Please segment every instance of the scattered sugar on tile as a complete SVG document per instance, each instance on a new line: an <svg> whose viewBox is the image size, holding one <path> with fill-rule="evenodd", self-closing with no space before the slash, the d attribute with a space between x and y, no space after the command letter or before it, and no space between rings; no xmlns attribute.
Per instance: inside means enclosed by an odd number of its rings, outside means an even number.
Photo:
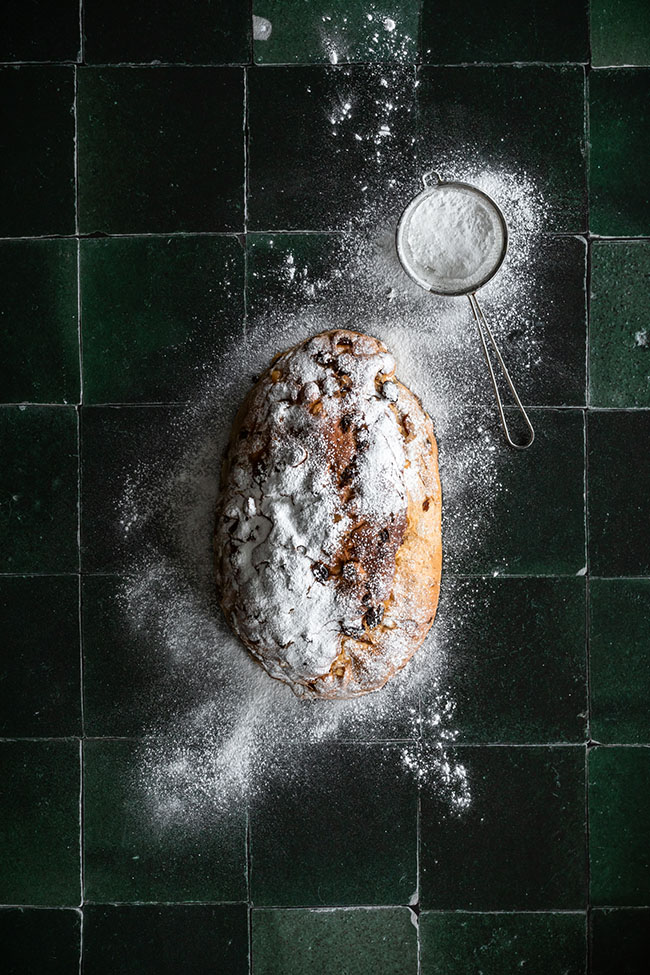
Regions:
<svg viewBox="0 0 650 975"><path fill-rule="evenodd" d="M153 730L141 752L140 779L152 815L161 822L201 823L220 810L225 812L264 789L273 778L285 740L303 742L306 761L311 741L403 739L402 763L417 781L446 797L451 811L461 814L471 801L471 783L463 766L452 757L455 739L454 706L441 683L443 650L451 644L462 606L454 606L455 620L440 611L429 637L408 666L381 691L350 701L300 702L287 687L267 676L225 626L216 602L211 548L220 462L234 414L255 376L265 369L273 355L315 333L338 326L366 330L384 341L397 361L397 376L419 396L434 421L440 445L445 512L465 513L445 518L443 544L445 552L471 550L491 522L493 500L501 489L499 467L505 449L467 407L494 406L466 300L431 297L409 280L399 266L394 245L395 214L382 210L382 187L370 186L361 225L375 225L361 235L340 238L341 252L318 278L290 251L277 278L287 292L282 300L259 301L242 337L227 353L201 368L201 388L187 409L171 423L164 454L143 456L136 470L128 472L118 515L125 539L131 539L132 557L120 600L135 641L155 645L161 668L172 682L180 669L191 684L193 704ZM534 235L544 225L545 201L524 170L483 170L467 148L443 176L469 181L492 196L504 211L510 232L510 252L501 270L482 292L487 311L495 311L497 335L516 321L533 300L536 281ZM351 96L340 95L332 125L344 139L369 141L381 154L392 112L402 109L385 72L377 77L377 113L360 128ZM543 345L543 320L529 317L525 321L525 364L533 369ZM421 711L420 695L422 687L435 688L434 702ZM398 36L372 8L385 36ZM155 527L155 541L142 541L149 526ZM471 485L481 483L479 496Z"/></svg>

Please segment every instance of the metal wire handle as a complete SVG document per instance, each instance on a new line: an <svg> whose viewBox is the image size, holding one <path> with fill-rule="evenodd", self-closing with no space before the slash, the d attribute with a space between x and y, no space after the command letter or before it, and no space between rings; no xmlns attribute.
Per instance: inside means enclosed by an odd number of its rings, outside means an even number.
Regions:
<svg viewBox="0 0 650 975"><path fill-rule="evenodd" d="M516 449L525 450L532 445L535 435L533 427L517 392L484 314L479 304L475 293L470 293L468 297L479 334L484 354L490 373L504 434L509 445ZM487 334L501 370L518 408L530 433L530 439L524 443L517 443L512 440L506 420L503 406L485 334Z"/></svg>

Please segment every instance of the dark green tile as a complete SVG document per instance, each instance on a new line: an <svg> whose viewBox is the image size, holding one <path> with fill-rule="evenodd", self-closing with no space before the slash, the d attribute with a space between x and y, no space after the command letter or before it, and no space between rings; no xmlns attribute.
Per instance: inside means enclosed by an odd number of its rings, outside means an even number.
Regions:
<svg viewBox="0 0 650 975"><path fill-rule="evenodd" d="M241 332L243 316L243 249L237 239L224 237L96 239L81 241L81 264L84 394L85 403L130 402L174 402L188 400L210 361Z"/></svg>
<svg viewBox="0 0 650 975"><path fill-rule="evenodd" d="M53 572L76 571L78 566L77 513L77 478L78 458L76 413L72 407L5 407L0 410L0 440L3 445L3 462L0 471L0 572Z"/></svg>
<svg viewBox="0 0 650 975"><path fill-rule="evenodd" d="M435 685L422 688L423 735L436 739L440 734L440 697L455 702L453 719L458 741L497 743L579 742L586 737L585 579L454 579L444 578L436 623L444 635Z"/></svg>
<svg viewBox="0 0 650 975"><path fill-rule="evenodd" d="M390 346L397 337L395 325L422 333L422 346L432 351L439 374L438 383L448 383L450 401L493 403L493 395L483 361L478 357L473 368L468 368L466 343L440 340L434 332L437 313L450 312L454 301L432 297L416 287L414 293L398 266L392 236L370 239L343 233L252 233L247 236L247 304L250 320L305 314L306 307L314 312L313 330L328 326L334 316L352 327L385 336ZM551 237L539 234L534 237L533 262L528 269L535 283L518 295L516 306L509 288L486 289L484 303L514 380L527 403L543 405L584 405L586 393L586 295L585 291L586 245L582 239ZM479 347L467 300L455 299L464 314L469 337ZM376 286L383 269L386 276L386 287ZM511 250L518 250L520 243L513 235Z"/></svg>
<svg viewBox="0 0 650 975"><path fill-rule="evenodd" d="M650 7L645 0L591 0L591 34L592 62L594 66L627 65L650 65Z"/></svg>
<svg viewBox="0 0 650 975"><path fill-rule="evenodd" d="M71 910L25 909L0 909L0 940L3 956L3 965L6 975L78 975L79 968L81 917L80 912Z"/></svg>
<svg viewBox="0 0 650 975"><path fill-rule="evenodd" d="M648 708L650 697L650 618L647 613L650 602L650 580L605 580L593 579L590 584L590 675L591 697L591 735L595 740L607 743L650 743L650 712Z"/></svg>
<svg viewBox="0 0 650 975"><path fill-rule="evenodd" d="M252 945L252 959L255 975L340 975L414 975L418 971L417 956L417 933L411 912L406 908L374 910L361 908L350 910L257 910L253 912Z"/></svg>
<svg viewBox="0 0 650 975"><path fill-rule="evenodd" d="M308 307L317 306L335 294L342 295L344 302L366 299L372 301L373 296L354 288L353 272L350 267L359 246L356 238L352 234L338 233L268 233L256 232L247 234L246 240L247 262L247 308L253 321L272 314L280 307L290 313L301 313Z"/></svg>
<svg viewBox="0 0 650 975"><path fill-rule="evenodd" d="M234 68L114 67L81 69L78 81L79 204L81 232L151 233L243 230L243 107L244 103L243 70Z"/></svg>
<svg viewBox="0 0 650 975"><path fill-rule="evenodd" d="M35 236L53 234L73 234L75 227L74 169L74 69L70 67L29 66L25 67L0 67L0 113L4 134L0 160L3 176L0 186L0 236Z"/></svg>
<svg viewBox="0 0 650 975"><path fill-rule="evenodd" d="M591 975L646 975L650 951L650 911L646 909L628 910L621 909L607 910L597 909L591 912Z"/></svg>
<svg viewBox="0 0 650 975"><path fill-rule="evenodd" d="M402 770L399 746L363 744L313 744L309 745L287 746L264 793L254 799L250 813L252 862L251 895L255 905L304 906L372 904L383 905L408 903L416 888L416 825L417 799L415 781Z"/></svg>
<svg viewBox="0 0 650 975"><path fill-rule="evenodd" d="M650 574L650 530L648 522L646 501L650 488L650 413L645 411L613 412L590 412L588 416L588 433L589 549L591 573L600 576L635 575Z"/></svg>
<svg viewBox="0 0 650 975"><path fill-rule="evenodd" d="M84 661L84 718L86 733L92 737L124 737L140 735L167 725L169 721L196 705L196 660L193 656L190 664L161 653L160 631L147 620L135 620L133 609L129 605L125 579L103 575L84 578L82 582L82 606ZM147 583L149 594L153 599L156 585L163 587L160 578ZM216 621L221 617L215 594L212 610ZM159 595L160 605L165 601L164 589Z"/></svg>
<svg viewBox="0 0 650 975"><path fill-rule="evenodd" d="M454 809L436 781L424 782L421 792L421 904L425 909L462 910L568 910L585 908L586 888L584 747L460 747L449 753L466 771L471 798L465 808ZM438 753L433 748L429 753L434 759Z"/></svg>
<svg viewBox="0 0 650 975"><path fill-rule="evenodd" d="M590 404L599 407L650 407L650 337L645 312L650 296L650 245L645 242L603 242L592 244L591 267L590 339Z"/></svg>
<svg viewBox="0 0 650 975"><path fill-rule="evenodd" d="M510 373L523 401L529 405L562 406L584 405L586 401L586 344L587 322L586 266L587 250L584 240L574 237L555 237L539 234L533 236L530 255L515 273L530 275L528 287L514 298L508 287L500 287L498 278L482 292L482 306L489 319ZM486 372L483 387L490 404L494 397ZM510 248L514 250L525 245L515 233L511 234ZM468 316L468 328L475 329ZM459 357L467 352L458 350ZM510 204L505 200L506 210Z"/></svg>
<svg viewBox="0 0 650 975"><path fill-rule="evenodd" d="M89 975L171 975L186 972L196 975L248 975L248 929L246 905L148 906L91 906L84 909L83 972Z"/></svg>
<svg viewBox="0 0 650 975"><path fill-rule="evenodd" d="M424 913L420 918L421 958L421 975L467 975L475 973L483 975L510 975L523 969L528 975L584 975L586 959L586 919L584 914L470 914Z"/></svg>
<svg viewBox="0 0 650 975"><path fill-rule="evenodd" d="M567 3L562 0L531 0L523 4L518 0L470 0L460 7L455 0L423 0L422 29L423 61L436 64L460 64L476 62L586 62L589 57L588 22L588 1L582 0Z"/></svg>
<svg viewBox="0 0 650 975"><path fill-rule="evenodd" d="M84 743L84 830L85 900L93 902L241 901L246 895L245 812L240 809L201 823L188 819L156 817L154 804L142 785L142 772L146 765L142 747L136 742L95 740Z"/></svg>
<svg viewBox="0 0 650 975"><path fill-rule="evenodd" d="M446 569L457 574L575 575L584 569L584 436L582 411L528 410L536 435L534 445L524 452L514 450L506 444L494 405L490 411L457 411L438 425L443 489L446 481L455 487L447 495L443 511L443 536L446 540ZM479 455L486 451L494 452L495 475L491 486L486 490L485 463ZM509 423L518 434L517 418L508 410ZM473 444L470 457L468 462L469 444Z"/></svg>
<svg viewBox="0 0 650 975"><path fill-rule="evenodd" d="M81 733L78 584L77 577L0 577L0 642L4 650L0 663L0 735L8 737L19 736L73 736Z"/></svg>
<svg viewBox="0 0 650 975"><path fill-rule="evenodd" d="M135 5L125 0L84 0L85 59L89 63L176 62L202 64L224 64L248 62L250 55L250 18L247 4L236 0L194 0L190 5L180 6L173 0L141 0Z"/></svg>
<svg viewBox="0 0 650 975"><path fill-rule="evenodd" d="M415 178L413 107L414 80L412 68L357 66L349 67L270 67L252 71L249 76L249 122L250 132L249 225L252 230L295 229L318 230L339 229L387 220L396 222L405 200L418 187Z"/></svg>
<svg viewBox="0 0 650 975"><path fill-rule="evenodd" d="M149 511L147 469L142 469L143 456L153 461L162 452L179 414L179 408L149 407L83 407L82 414L82 503L81 535L82 565L86 572L107 571L125 571L130 569L134 554L139 554L159 536L158 510Z"/></svg>
<svg viewBox="0 0 650 975"><path fill-rule="evenodd" d="M77 60L80 46L80 19L79 0L59 0L54 4L44 4L39 0L6 0L0 40L0 61L44 61L53 62Z"/></svg>
<svg viewBox="0 0 650 975"><path fill-rule="evenodd" d="M580 232L586 228L586 200L584 110L584 73L581 67L518 66L421 68L418 72L418 148L422 170L434 168L447 178L452 178L460 165L479 165L488 171L514 175L539 188L544 200L543 230Z"/></svg>
<svg viewBox="0 0 650 975"><path fill-rule="evenodd" d="M0 835L0 902L13 905L56 905L75 906L80 900L79 799L79 744L75 741L16 741L0 743L1 818L3 825Z"/></svg>
<svg viewBox="0 0 650 975"><path fill-rule="evenodd" d="M591 72L589 80L590 153L589 160L590 205L590 229L592 233L607 236L639 236L650 235L650 162L647 151L647 129L650 118L650 70L629 69L625 70L599 70Z"/></svg>
<svg viewBox="0 0 650 975"><path fill-rule="evenodd" d="M0 241L2 288L0 299L0 337L2 400L8 403L31 402L55 403L79 402L79 349L77 311L77 243L71 240Z"/></svg>
<svg viewBox="0 0 650 975"><path fill-rule="evenodd" d="M254 45L255 60L258 64L327 62L333 64L351 62L414 62L418 57L419 3L415 0L392 0L379 6L359 0L331 0L325 3L308 0L253 0L253 12L270 22L271 28Z"/></svg>
<svg viewBox="0 0 650 975"><path fill-rule="evenodd" d="M589 827L591 898L595 905L618 906L644 906L650 904L650 862L648 856L650 844L650 816L648 806L648 795L650 788L650 749L636 747L596 747L589 754Z"/></svg>

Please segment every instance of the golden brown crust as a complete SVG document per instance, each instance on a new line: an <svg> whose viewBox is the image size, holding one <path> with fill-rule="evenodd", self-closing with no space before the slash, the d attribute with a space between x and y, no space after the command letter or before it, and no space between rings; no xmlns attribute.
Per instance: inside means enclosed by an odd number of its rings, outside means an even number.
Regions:
<svg viewBox="0 0 650 975"><path fill-rule="evenodd" d="M356 332L335 329L300 344L277 357L246 398L236 418L224 462L215 541L217 575L224 612L231 626L271 675L288 682L299 695L327 698L353 697L379 688L412 657L427 635L436 613L441 573L441 496L436 443L432 423L414 394L394 378L394 365L382 342ZM278 596L285 598L281 586L260 604L256 599L257 575L241 569L244 547L249 544L239 508L246 503L273 522L274 508L264 493L266 484L271 497L275 489L265 466L276 461L281 439L295 449L320 454L330 491L322 501L344 528L336 535L336 546L310 563L317 583L313 591L328 606L343 607L334 632L327 631L328 666L316 646L317 665L308 670L311 659L297 661L297 639L271 633L273 619L257 623ZM368 478L373 470L371 453L381 427L389 432L387 447L403 460L391 486L396 500L387 511L368 503ZM253 626L240 599L252 592L257 620ZM291 498L298 521L306 498ZM312 366L319 380L305 379ZM272 405L287 402L284 414ZM303 602L299 610L309 612L312 604Z"/></svg>

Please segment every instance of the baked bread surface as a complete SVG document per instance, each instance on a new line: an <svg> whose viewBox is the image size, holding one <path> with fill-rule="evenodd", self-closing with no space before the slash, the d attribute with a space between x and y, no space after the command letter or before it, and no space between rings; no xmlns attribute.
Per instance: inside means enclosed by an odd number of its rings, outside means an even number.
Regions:
<svg viewBox="0 0 650 975"><path fill-rule="evenodd" d="M345 329L318 334L278 356L256 383L239 410L224 459L215 533L216 578L222 606L228 623L270 675L289 684L299 697L348 698L380 689L417 651L433 623L439 595L441 564L441 494L434 426L416 396L395 378L395 361L382 343L370 336Z"/></svg>

